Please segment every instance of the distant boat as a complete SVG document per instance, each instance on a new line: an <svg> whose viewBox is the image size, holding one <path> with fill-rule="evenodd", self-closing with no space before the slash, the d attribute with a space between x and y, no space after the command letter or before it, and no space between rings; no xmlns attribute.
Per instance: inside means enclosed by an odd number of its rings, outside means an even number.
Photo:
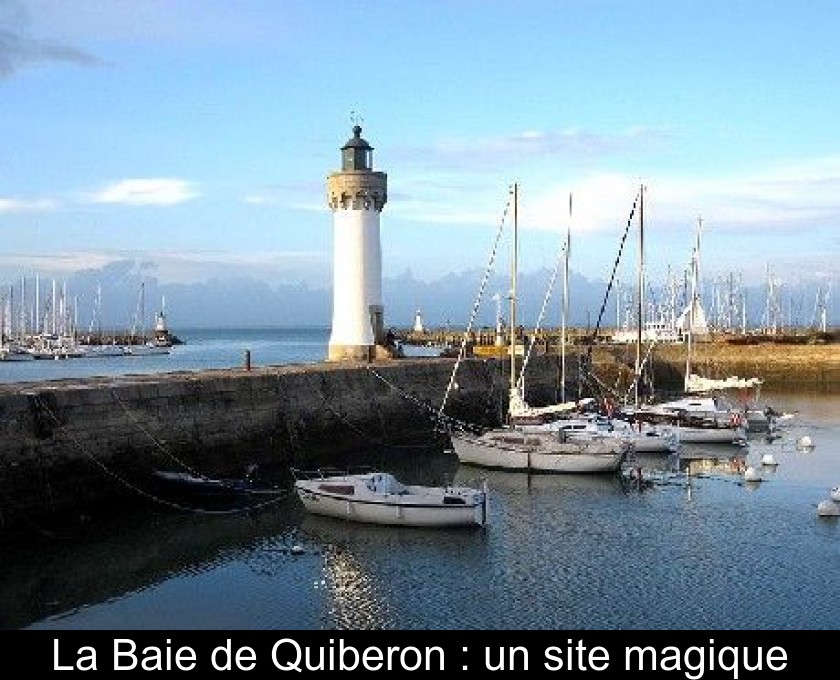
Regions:
<svg viewBox="0 0 840 680"><path fill-rule="evenodd" d="M314 514L355 522L396 526L431 527L484 526L488 518L488 493L486 487L480 489L467 486L423 486L402 484L394 475L384 472L373 472L361 474L318 475L312 476L296 470L295 489L306 510Z"/></svg>
<svg viewBox="0 0 840 680"><path fill-rule="evenodd" d="M15 345L3 345L0 349L0 361L29 361L34 359L34 356L29 352L22 348Z"/></svg>
<svg viewBox="0 0 840 680"><path fill-rule="evenodd" d="M84 353L84 357L91 358L100 358L125 356L128 354L126 346L114 344L100 344L98 345L85 345L81 346Z"/></svg>
<svg viewBox="0 0 840 680"><path fill-rule="evenodd" d="M158 345L153 342L147 342L147 343L136 345L129 345L125 346L125 354L129 356L141 356L162 355L171 354L171 347L167 345Z"/></svg>
<svg viewBox="0 0 840 680"><path fill-rule="evenodd" d="M145 321L145 283L141 282L136 313L130 336L132 341L126 345L126 354L133 356L165 355L171 352L172 341L166 325L165 308L165 298L162 302L162 309L156 315L154 336L147 340ZM140 330L139 338L137 334L138 325Z"/></svg>

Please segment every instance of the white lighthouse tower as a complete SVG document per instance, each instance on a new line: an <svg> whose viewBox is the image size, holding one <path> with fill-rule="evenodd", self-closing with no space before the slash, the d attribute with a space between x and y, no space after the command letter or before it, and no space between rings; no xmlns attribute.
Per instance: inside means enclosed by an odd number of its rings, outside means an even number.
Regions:
<svg viewBox="0 0 840 680"><path fill-rule="evenodd" d="M332 327L327 359L331 361L354 360L370 360L376 356L378 345L384 353L384 314L381 291L381 275L380 214L387 200L387 177L385 173L373 171L372 147L361 136L361 126L354 125L353 135L341 149L342 170L330 174L327 181L328 203L333 213L334 233L333 308Z"/></svg>

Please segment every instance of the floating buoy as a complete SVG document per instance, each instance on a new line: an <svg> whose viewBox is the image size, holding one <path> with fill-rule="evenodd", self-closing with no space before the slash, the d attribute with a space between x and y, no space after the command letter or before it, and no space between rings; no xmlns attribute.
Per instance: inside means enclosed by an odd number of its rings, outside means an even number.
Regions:
<svg viewBox="0 0 840 680"><path fill-rule="evenodd" d="M822 517L835 517L840 516L840 505L832 500L824 500L819 503L817 509L818 515Z"/></svg>
<svg viewBox="0 0 840 680"><path fill-rule="evenodd" d="M830 495L832 500L836 502L840 503L840 486L835 486L835 487L831 489Z"/></svg>
<svg viewBox="0 0 840 680"><path fill-rule="evenodd" d="M743 476L745 481L750 482L758 482L762 481L761 475L752 466L748 466L744 472Z"/></svg>
<svg viewBox="0 0 840 680"><path fill-rule="evenodd" d="M767 466L775 466L778 464L775 458L772 453L765 453L762 457L761 461L762 465Z"/></svg>
<svg viewBox="0 0 840 680"><path fill-rule="evenodd" d="M814 444L810 436L804 435L798 439L797 444L798 448L803 449L809 449L814 447Z"/></svg>

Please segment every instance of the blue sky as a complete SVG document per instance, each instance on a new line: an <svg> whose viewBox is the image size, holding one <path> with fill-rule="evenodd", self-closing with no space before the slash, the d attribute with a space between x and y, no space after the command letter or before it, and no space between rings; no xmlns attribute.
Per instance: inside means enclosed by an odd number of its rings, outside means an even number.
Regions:
<svg viewBox="0 0 840 680"><path fill-rule="evenodd" d="M421 280L485 265L512 181L520 183L521 270L553 266L569 219L568 196L573 193L571 268L586 277L608 279L637 188L645 183L646 261L650 278L688 265L698 217L703 218L703 275L736 273L757 284L769 268L784 282L837 279L840 205L840 40L840 5L833 0L801 2L585 0L499 2L415 0L0 0L0 281L31 274L59 276L131 256L147 260L162 283L201 281L209 277L252 276L273 283L331 284L332 219L325 202L325 176L339 167L339 149L350 135L352 111L362 118L363 136L375 147L374 164L389 175L389 200L381 219L384 276L410 271Z"/></svg>

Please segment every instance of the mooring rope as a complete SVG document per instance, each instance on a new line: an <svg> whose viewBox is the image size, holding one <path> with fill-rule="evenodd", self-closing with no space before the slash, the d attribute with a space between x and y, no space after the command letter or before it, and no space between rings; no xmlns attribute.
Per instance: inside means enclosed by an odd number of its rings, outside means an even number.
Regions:
<svg viewBox="0 0 840 680"><path fill-rule="evenodd" d="M387 442L384 437L376 437L365 432L358 427L345 416L333 407L325 395L319 391L319 395L323 402L326 409L362 438L380 446L396 449L418 449L427 447L427 444L395 444Z"/></svg>
<svg viewBox="0 0 840 680"><path fill-rule="evenodd" d="M468 423L465 423L449 416L444 415L440 412L432 408L430 404L423 402L390 381L388 380L374 369L367 365L367 370L390 388L428 413L433 422L440 424L453 424L463 428L470 427Z"/></svg>
<svg viewBox="0 0 840 680"><path fill-rule="evenodd" d="M200 478L207 479L205 475L195 470L185 462L176 456L163 445L164 444L145 428L116 393L112 387L109 391L116 403L120 405L123 410L137 426L150 440L159 450L181 466L190 473Z"/></svg>
<svg viewBox="0 0 840 680"><path fill-rule="evenodd" d="M466 345L486 287L495 259L513 196L513 189L511 187L507 203L504 208L502 217L500 221L492 248L490 259L486 268L475 299L467 327L464 333L458 355L438 413L439 420L443 418L443 413L445 409L449 394L454 386L457 371L466 353Z"/></svg>
<svg viewBox="0 0 840 680"><path fill-rule="evenodd" d="M159 504L173 509L197 514L220 515L240 514L257 510L278 502L289 494L285 491L280 492L270 500L241 507L224 510L213 510L202 508L189 507L164 499L152 494L130 482L109 468L85 447L79 441L66 427L39 395L34 394L34 401L51 419L62 432L67 436L77 449L91 459L105 474L141 496Z"/></svg>

